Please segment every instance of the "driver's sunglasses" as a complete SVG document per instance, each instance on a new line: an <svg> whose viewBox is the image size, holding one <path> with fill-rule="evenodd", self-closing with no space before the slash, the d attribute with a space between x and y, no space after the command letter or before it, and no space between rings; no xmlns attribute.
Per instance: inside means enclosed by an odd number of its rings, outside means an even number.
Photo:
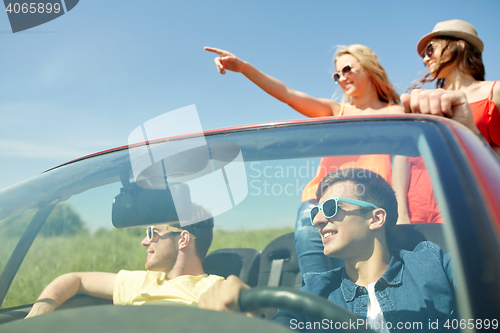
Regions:
<svg viewBox="0 0 500 333"><path fill-rule="evenodd" d="M341 71L339 72L334 73L332 77L337 85L339 81L341 76L341 74L345 77L349 74L350 74L352 70L352 66L351 64L347 64L347 65L343 67Z"/></svg>
<svg viewBox="0 0 500 333"><path fill-rule="evenodd" d="M422 57L425 58L425 56L429 56L427 57L431 58L434 52L433 42L430 42L427 47Z"/></svg>
<svg viewBox="0 0 500 333"><path fill-rule="evenodd" d="M338 209L338 202L343 202L356 205L364 208L368 207L378 209L378 207L370 203L364 201L353 199L346 198L342 198L336 197L338 198L332 198L327 200L320 205L316 206L311 209L310 213L311 225L315 217L321 209L325 218L331 218L337 215Z"/></svg>
<svg viewBox="0 0 500 333"><path fill-rule="evenodd" d="M186 229L181 229L176 227L170 226L148 226L146 230L148 240L151 241L152 241L154 237L155 231L154 229L167 230L167 231L176 232L178 233L183 231ZM190 233L190 235L192 239L197 239L195 238L197 237Z"/></svg>

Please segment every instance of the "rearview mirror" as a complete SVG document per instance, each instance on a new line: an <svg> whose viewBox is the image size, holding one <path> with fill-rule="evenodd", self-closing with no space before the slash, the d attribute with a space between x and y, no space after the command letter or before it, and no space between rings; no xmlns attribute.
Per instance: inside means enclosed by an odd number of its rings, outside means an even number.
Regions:
<svg viewBox="0 0 500 333"><path fill-rule="evenodd" d="M112 223L117 228L121 228L134 226L163 224L171 222L179 222L177 209L188 211L192 205L189 187L185 184L181 183L169 186L165 189L145 189L138 186L134 183L131 183L121 189L119 194L114 198L112 209ZM181 199L174 202L173 197Z"/></svg>

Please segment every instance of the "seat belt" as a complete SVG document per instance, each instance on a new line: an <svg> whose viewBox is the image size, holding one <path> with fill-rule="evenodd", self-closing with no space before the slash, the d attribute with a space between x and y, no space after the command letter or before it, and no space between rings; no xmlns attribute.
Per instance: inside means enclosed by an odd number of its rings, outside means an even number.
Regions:
<svg viewBox="0 0 500 333"><path fill-rule="evenodd" d="M269 278L267 287L276 287L280 285L280 283L282 272L283 267L284 259L276 259L272 261Z"/></svg>

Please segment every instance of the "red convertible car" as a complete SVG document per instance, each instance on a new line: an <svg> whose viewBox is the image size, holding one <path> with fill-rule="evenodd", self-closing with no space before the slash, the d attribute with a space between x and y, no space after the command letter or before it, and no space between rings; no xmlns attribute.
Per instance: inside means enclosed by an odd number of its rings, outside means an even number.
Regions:
<svg viewBox="0 0 500 333"><path fill-rule="evenodd" d="M117 272L121 269L143 269L146 254L140 243L144 235L144 226L181 220L188 203L194 202L210 211L215 219L214 241L204 264L205 271L224 276L235 274L254 288L242 294L241 306L245 309L267 307L267 319L280 307L339 322L356 317L324 299L299 292L301 281L293 239L293 230L304 187L314 177L322 157L378 154L394 156L422 157L444 222L397 225L391 243L395 247L410 249L422 240L434 241L451 255L457 286L455 290L458 318L448 323L448 328L468 332L497 330L500 317L500 161L486 144L462 125L448 119L419 115L392 116L321 118L253 125L186 134L164 133L150 138L147 125L132 133L129 145L84 157L56 167L28 180L0 191L0 332L134 332L160 329L172 332L278 332L293 329L271 323L263 318L249 318L240 314L216 312L187 307L169 306L113 306L109 301L78 295L66 302L55 312L23 320L44 287L57 276L74 271L98 271ZM423 331L434 331L424 322Z"/></svg>

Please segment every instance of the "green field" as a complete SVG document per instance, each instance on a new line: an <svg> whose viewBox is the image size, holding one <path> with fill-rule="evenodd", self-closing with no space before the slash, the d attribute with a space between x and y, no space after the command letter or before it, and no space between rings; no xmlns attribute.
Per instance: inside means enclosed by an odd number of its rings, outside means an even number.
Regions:
<svg viewBox="0 0 500 333"><path fill-rule="evenodd" d="M145 235L144 228L132 228L130 229L100 230L92 235L88 233L81 233L73 236L55 237L38 237L33 244L24 261L1 307L4 308L33 303L46 285L59 275L70 272L83 271L92 271L117 272L122 269L133 270L143 270L146 256L144 247L139 244ZM252 231L216 231L210 251L221 248L244 247L251 247L261 251L273 239L283 234L294 231L290 229L271 229ZM3 270L9 257L15 246L17 241L6 239L0 239L0 268Z"/></svg>

